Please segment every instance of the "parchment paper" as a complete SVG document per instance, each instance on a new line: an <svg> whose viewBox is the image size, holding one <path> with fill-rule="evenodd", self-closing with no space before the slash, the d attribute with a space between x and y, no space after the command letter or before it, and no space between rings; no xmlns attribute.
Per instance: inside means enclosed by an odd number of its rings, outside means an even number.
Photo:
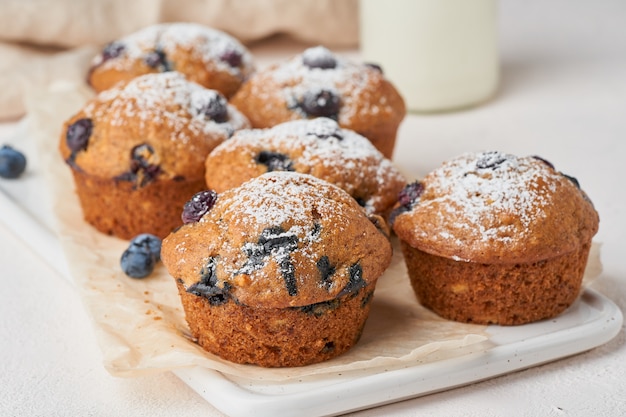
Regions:
<svg viewBox="0 0 626 417"><path fill-rule="evenodd" d="M337 358L320 364L297 368L267 369L249 365L234 364L204 351L189 339L188 330L174 281L160 263L154 274L143 280L132 279L124 275L119 266L119 259L127 245L126 241L103 235L84 222L69 170L58 154L57 147L63 121L84 105L91 93L82 83L70 80L56 82L45 88L30 92L27 101L32 135L37 141L54 211L58 218L58 233L72 274L94 326L103 354L104 367L113 375L132 377L184 367L197 366L209 368L232 376L271 381L277 381L383 367L390 368L414 365L442 355L454 355L466 348L485 349L489 344L486 326L462 324L442 319L419 305L410 286L398 243L394 242L395 253L391 266L378 282L369 318L360 341L351 351ZM596 277L601 271L596 247L588 267L589 277Z"/></svg>

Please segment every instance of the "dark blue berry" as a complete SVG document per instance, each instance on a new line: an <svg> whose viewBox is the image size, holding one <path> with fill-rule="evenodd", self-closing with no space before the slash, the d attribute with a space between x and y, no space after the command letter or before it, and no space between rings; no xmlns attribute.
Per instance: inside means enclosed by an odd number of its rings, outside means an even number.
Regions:
<svg viewBox="0 0 626 417"><path fill-rule="evenodd" d="M575 177L567 175L568 174L561 173L562 175L570 181L579 189L580 189L580 184L578 180Z"/></svg>
<svg viewBox="0 0 626 417"><path fill-rule="evenodd" d="M122 269L126 275L132 278L145 278L153 272L156 262L155 258L148 247L131 244L128 249L125 250L120 259L120 264Z"/></svg>
<svg viewBox="0 0 626 417"><path fill-rule="evenodd" d="M222 288L218 287L218 282L216 270L217 266L217 262L216 258L210 257L206 265L200 270L201 277L199 281L191 285L186 291L189 293L206 298L211 305L220 305L227 302L230 288L229 283L224 283Z"/></svg>
<svg viewBox="0 0 626 417"><path fill-rule="evenodd" d="M363 280L362 273L363 275L362 268L359 262L357 262L349 267L348 271L349 273L349 282L342 290L338 295L338 297L348 294L352 294L356 292L360 289L366 286L368 284Z"/></svg>
<svg viewBox="0 0 626 417"><path fill-rule="evenodd" d="M332 69L336 67L337 63L336 59L332 52L326 48L322 47L313 47L305 50L302 54L302 61L304 65L312 69L316 68L323 69Z"/></svg>
<svg viewBox="0 0 626 417"><path fill-rule="evenodd" d="M7 145L5 145L0 148L0 177L8 179L14 179L19 177L24 171L26 167L26 158L22 153Z"/></svg>
<svg viewBox="0 0 626 417"><path fill-rule="evenodd" d="M316 136L321 139L327 139L333 137L339 140L343 140L343 135L339 126L335 121L324 117L313 120L310 124L309 129L307 134Z"/></svg>
<svg viewBox="0 0 626 417"><path fill-rule="evenodd" d="M380 64L368 62L363 64L369 68L371 68L383 74L383 70Z"/></svg>
<svg viewBox="0 0 626 417"><path fill-rule="evenodd" d="M535 159L540 161L544 163L548 166L553 169L555 168L553 164L547 160L539 156L535 155L531 156Z"/></svg>
<svg viewBox="0 0 626 417"><path fill-rule="evenodd" d="M332 281L332 277L335 273L336 270L334 265L331 264L328 256L322 256L317 262L317 268L320 274L321 281L325 288L330 288Z"/></svg>
<svg viewBox="0 0 626 417"><path fill-rule="evenodd" d="M117 57L121 55L125 48L124 44L117 42L112 42L104 46L101 54L103 62Z"/></svg>
<svg viewBox="0 0 626 417"><path fill-rule="evenodd" d="M298 248L298 237L294 234L287 234L282 227L276 226L264 229L261 234L256 244L247 244L243 249L248 259L241 269L236 273L244 273L248 274L257 269L262 268L267 258L273 254L275 254L289 295L293 296L297 295L297 287L295 275L295 268L291 260L290 253Z"/></svg>
<svg viewBox="0 0 626 417"><path fill-rule="evenodd" d="M228 121L228 111L227 100L222 94L217 93L214 95L207 95L207 98L196 110L198 113L218 123L223 123Z"/></svg>
<svg viewBox="0 0 626 417"><path fill-rule="evenodd" d="M138 246L147 249L152 255L157 262L160 261L161 244L162 242L160 238L154 235L148 233L144 233L134 237L130 242L130 245Z"/></svg>
<svg viewBox="0 0 626 417"><path fill-rule="evenodd" d="M171 66L164 51L158 48L153 51L147 54L144 61L149 67L156 69L161 72L171 71Z"/></svg>
<svg viewBox="0 0 626 417"><path fill-rule="evenodd" d="M335 93L329 90L323 89L322 90L312 91L305 93L300 106L307 115L313 117L327 117L336 120L338 116L340 105L340 99Z"/></svg>
<svg viewBox="0 0 626 417"><path fill-rule="evenodd" d="M76 152L87 149L88 143L92 133L93 127L93 121L89 118L83 118L78 120L69 126L68 126L66 134L66 143L68 147L72 152Z"/></svg>
<svg viewBox="0 0 626 417"><path fill-rule="evenodd" d="M134 147L131 151L130 170L115 177L116 180L138 182L137 186L142 187L154 181L162 171L159 165L150 163L155 153L155 152L151 145L147 144L141 144Z"/></svg>
<svg viewBox="0 0 626 417"><path fill-rule="evenodd" d="M207 190L196 193L184 206L181 217L184 224L196 222L200 220L204 214L206 214L214 205L217 200L217 193L211 190Z"/></svg>
<svg viewBox="0 0 626 417"><path fill-rule="evenodd" d="M398 202L403 206L412 206L422 194L424 190L423 184L418 181L413 182L408 184L399 192L398 197Z"/></svg>
<svg viewBox="0 0 626 417"><path fill-rule="evenodd" d="M229 49L220 55L220 60L227 63L232 67L235 68L239 67L242 63L243 59L242 54L238 51L233 49Z"/></svg>
<svg viewBox="0 0 626 417"><path fill-rule="evenodd" d="M287 155L271 151L266 151L264 150L259 153L255 159L256 162L267 166L268 172L275 171L294 171L292 162Z"/></svg>
<svg viewBox="0 0 626 417"><path fill-rule="evenodd" d="M495 169L504 162L506 161L506 157L500 153L495 151L489 152L484 152L476 162L476 167L479 169Z"/></svg>

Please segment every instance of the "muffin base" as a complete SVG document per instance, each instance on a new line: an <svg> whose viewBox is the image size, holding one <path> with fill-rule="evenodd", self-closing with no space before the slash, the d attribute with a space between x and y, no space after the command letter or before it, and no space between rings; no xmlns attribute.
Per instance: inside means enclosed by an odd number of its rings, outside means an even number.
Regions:
<svg viewBox="0 0 626 417"><path fill-rule="evenodd" d="M366 287L353 294L332 301L304 307L296 307L277 309L252 307L236 303L231 299L221 305L211 305L207 299L188 293L179 281L178 289L192 336L196 339L198 344L206 350L232 362L243 364L253 364L265 367L289 367L302 366L320 362L333 358L351 349L359 339L369 313L373 291Z"/></svg>
<svg viewBox="0 0 626 417"><path fill-rule="evenodd" d="M420 303L442 317L461 322L483 324L518 325L555 317L566 309L575 301L579 294L591 244L584 245L576 251L548 259L530 263L506 264L486 264L458 261L426 253L401 242L402 248L412 286Z"/></svg>
<svg viewBox="0 0 626 417"><path fill-rule="evenodd" d="M85 220L101 232L119 237L123 239L130 239L141 233L150 233L163 238L176 228L182 225L181 215L184 204L197 192L204 190L206 186L203 179L195 181L155 181L141 188L134 188L131 182L98 178L76 170L72 170L77 193L82 209Z"/></svg>

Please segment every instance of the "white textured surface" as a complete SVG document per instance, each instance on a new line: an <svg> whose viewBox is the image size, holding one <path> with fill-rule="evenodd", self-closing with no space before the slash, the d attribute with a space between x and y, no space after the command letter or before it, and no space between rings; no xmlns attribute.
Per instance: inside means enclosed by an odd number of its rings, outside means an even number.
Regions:
<svg viewBox="0 0 626 417"><path fill-rule="evenodd" d="M401 128L399 143L417 142L415 153L398 152L395 159L413 175L420 177L446 159L465 151L497 148L508 153L542 155L566 172L576 176L595 204L602 218L597 241L602 242L604 273L593 286L626 310L626 267L624 257L626 196L622 184L626 171L622 156L626 154L626 57L625 2L617 0L599 2L556 0L550 2L501 0L503 83L499 97L481 107L460 113L411 117ZM70 286L30 252L26 245L0 225L0 279L4 287L0 293L0 415L5 416L191 416L221 416L218 412L172 374L128 380L110 377L100 365L100 353L80 301ZM422 416L589 416L614 417L626 415L626 337L623 330L614 340L587 353L459 389L356 413L359 417L384 415L397 417ZM24 200L37 202L39 189L27 186ZM0 181L0 187L20 193L24 184ZM25 181L29 185L40 174L33 164ZM0 144L5 142L7 127L0 130ZM258 49L275 56L270 47L263 45Z"/></svg>

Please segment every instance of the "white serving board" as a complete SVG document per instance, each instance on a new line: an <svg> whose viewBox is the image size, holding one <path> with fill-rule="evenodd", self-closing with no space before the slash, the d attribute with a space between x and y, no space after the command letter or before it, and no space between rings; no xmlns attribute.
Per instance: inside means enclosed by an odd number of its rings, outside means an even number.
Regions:
<svg viewBox="0 0 626 417"><path fill-rule="evenodd" d="M385 404L457 387L576 354L604 344L616 336L621 327L623 319L621 310L608 298L590 289L586 289L576 302L565 312L555 319L514 327L488 326L489 342L466 347L444 357L436 357L437 353L431 355L428 362L396 369L370 369L342 374L314 377L279 383L231 377L206 368L178 369L174 373L220 411L232 417L264 416L273 417L310 417L335 415ZM58 271L60 275L71 281L57 237L51 232L47 221L36 214L40 208L27 200L36 201L30 193L18 193L16 188L0 186L0 221L21 238L46 262Z"/></svg>
<svg viewBox="0 0 626 417"><path fill-rule="evenodd" d="M487 330L490 335L489 342L469 346L440 358L438 353L430 354L428 361L397 369L370 369L334 375L327 375L278 383L230 377L215 371L203 368L178 369L174 373L215 407L231 417L250 416L286 417L290 416L307 417L335 415L411 398L468 384L579 353L604 344L617 335L623 322L622 312L611 300L592 290L586 289L573 306L555 319L514 327L489 326ZM54 221L36 168L30 168L30 173L16 181L3 181L0 185L0 222L29 245L39 257L59 272L62 277L72 281L58 239L51 230ZM36 153L29 142L24 142L22 147L30 157L30 167L36 167ZM23 134L19 125L12 133Z"/></svg>

